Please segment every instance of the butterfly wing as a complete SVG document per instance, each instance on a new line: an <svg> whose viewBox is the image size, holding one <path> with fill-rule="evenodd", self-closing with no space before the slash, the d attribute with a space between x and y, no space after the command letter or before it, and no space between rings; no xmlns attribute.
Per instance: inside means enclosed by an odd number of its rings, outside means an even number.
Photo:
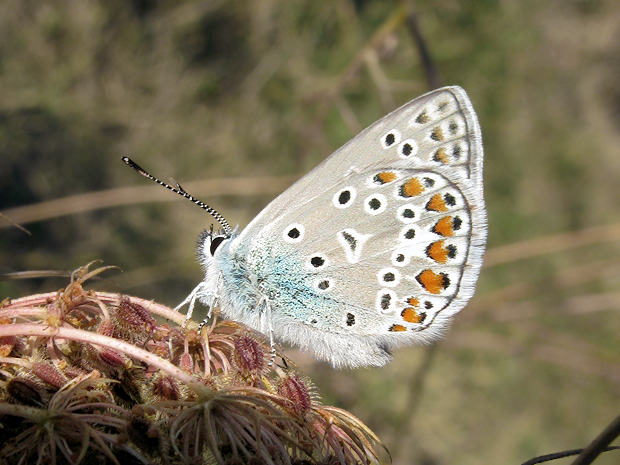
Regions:
<svg viewBox="0 0 620 465"><path fill-rule="evenodd" d="M390 359L389 349L395 346L436 339L446 328L452 316L462 308L472 296L481 265L486 239L486 224L482 180L483 153L479 125L467 94L460 87L448 87L431 92L399 108L362 132L268 205L233 242L231 248L236 257L245 261L244 272L262 286L259 294L269 296L275 336L313 351L317 357L331 361L335 365L382 365Z"/></svg>

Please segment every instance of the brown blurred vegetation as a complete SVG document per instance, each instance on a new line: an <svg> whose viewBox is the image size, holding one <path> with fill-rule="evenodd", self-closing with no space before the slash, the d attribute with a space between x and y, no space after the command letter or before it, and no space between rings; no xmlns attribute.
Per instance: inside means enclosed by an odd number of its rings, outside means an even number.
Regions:
<svg viewBox="0 0 620 465"><path fill-rule="evenodd" d="M96 258L124 270L104 284L111 291L128 292L175 306L202 278L193 257L194 238L212 222L202 211L164 191L155 190L119 160L127 155L163 180L170 176L242 227L297 176L305 173L360 130L399 105L429 90L426 71L407 19L412 10L442 84L459 84L467 90L479 115L485 143L485 182L489 219L489 250L475 299L457 318L447 338L433 350L414 348L397 351L394 362L384 369L336 372L302 354L289 353L308 371L329 403L349 409L371 427L388 446L396 464L518 464L536 455L583 446L617 415L620 389L620 291L620 4L614 0L502 1L498 0L338 1L217 0L209 1L50 1L8 0L0 3L0 212L29 229L31 235L0 221L0 273L40 269L71 270ZM66 279L0 281L0 297L14 297L66 286ZM64 198L74 213L34 221L23 207ZM596 464L617 463L618 454L610 453Z"/></svg>

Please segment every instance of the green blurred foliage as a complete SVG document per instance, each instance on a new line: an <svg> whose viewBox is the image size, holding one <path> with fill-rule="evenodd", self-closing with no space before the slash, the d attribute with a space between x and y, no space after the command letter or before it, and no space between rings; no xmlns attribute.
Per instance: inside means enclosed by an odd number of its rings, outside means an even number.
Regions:
<svg viewBox="0 0 620 465"><path fill-rule="evenodd" d="M401 10L401 1L342 0L337 2L257 0L181 1L8 1L0 3L0 213L24 205L108 189L147 184L119 160L125 154L162 179L173 176L183 185L193 180L304 174L368 124L429 89L416 45L404 21L375 43L371 39ZM398 351L392 364L380 370L336 372L299 353L298 359L329 402L350 409L377 432L393 453L394 463L441 464L520 463L535 455L583 446L616 415L620 388L618 292L620 266L617 237L610 236L598 243L484 268L476 296L437 349L421 389L415 378L428 352L417 347ZM501 1L497 0L419 0L411 4L443 84L459 84L468 91L480 118L485 144L485 180L489 219L489 249L547 235L550 251L557 242L552 235L620 222L620 80L620 5L614 0ZM131 204L25 224L32 236L12 227L0 229L0 273L38 269L73 269L96 258L125 270L98 286L175 305L202 279L192 253L196 236L213 221L189 203ZM240 196L232 192L203 199L243 228L275 195L266 189L264 194ZM0 281L1 298L63 287L65 279ZM597 464L615 463L617 456L600 458Z"/></svg>

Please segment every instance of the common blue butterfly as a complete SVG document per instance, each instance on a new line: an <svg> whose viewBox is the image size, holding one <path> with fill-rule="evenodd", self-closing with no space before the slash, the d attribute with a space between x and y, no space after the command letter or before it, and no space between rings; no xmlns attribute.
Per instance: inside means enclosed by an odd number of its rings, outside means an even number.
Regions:
<svg viewBox="0 0 620 465"><path fill-rule="evenodd" d="M206 276L185 301L190 304L189 318L196 298L211 309L218 306L223 315L277 339L300 347L337 367L381 366L391 360L391 348L436 340L447 328L454 314L462 309L474 293L486 243L487 223L483 192L483 146L477 117L465 90L455 86L432 91L404 105L363 131L270 203L244 230L232 229L219 214L186 193L177 183L176 189L158 181L129 160L123 159L144 175L191 199L211 213L222 226L221 231L203 231L196 251Z"/></svg>

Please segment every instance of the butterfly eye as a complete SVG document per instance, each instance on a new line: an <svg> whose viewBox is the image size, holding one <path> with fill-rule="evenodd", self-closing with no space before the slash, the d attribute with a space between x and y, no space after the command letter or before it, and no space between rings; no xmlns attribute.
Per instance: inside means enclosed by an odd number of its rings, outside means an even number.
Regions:
<svg viewBox="0 0 620 465"><path fill-rule="evenodd" d="M213 256L215 252L221 243L225 240L226 236L220 236L216 237L211 240L210 251L211 255Z"/></svg>

